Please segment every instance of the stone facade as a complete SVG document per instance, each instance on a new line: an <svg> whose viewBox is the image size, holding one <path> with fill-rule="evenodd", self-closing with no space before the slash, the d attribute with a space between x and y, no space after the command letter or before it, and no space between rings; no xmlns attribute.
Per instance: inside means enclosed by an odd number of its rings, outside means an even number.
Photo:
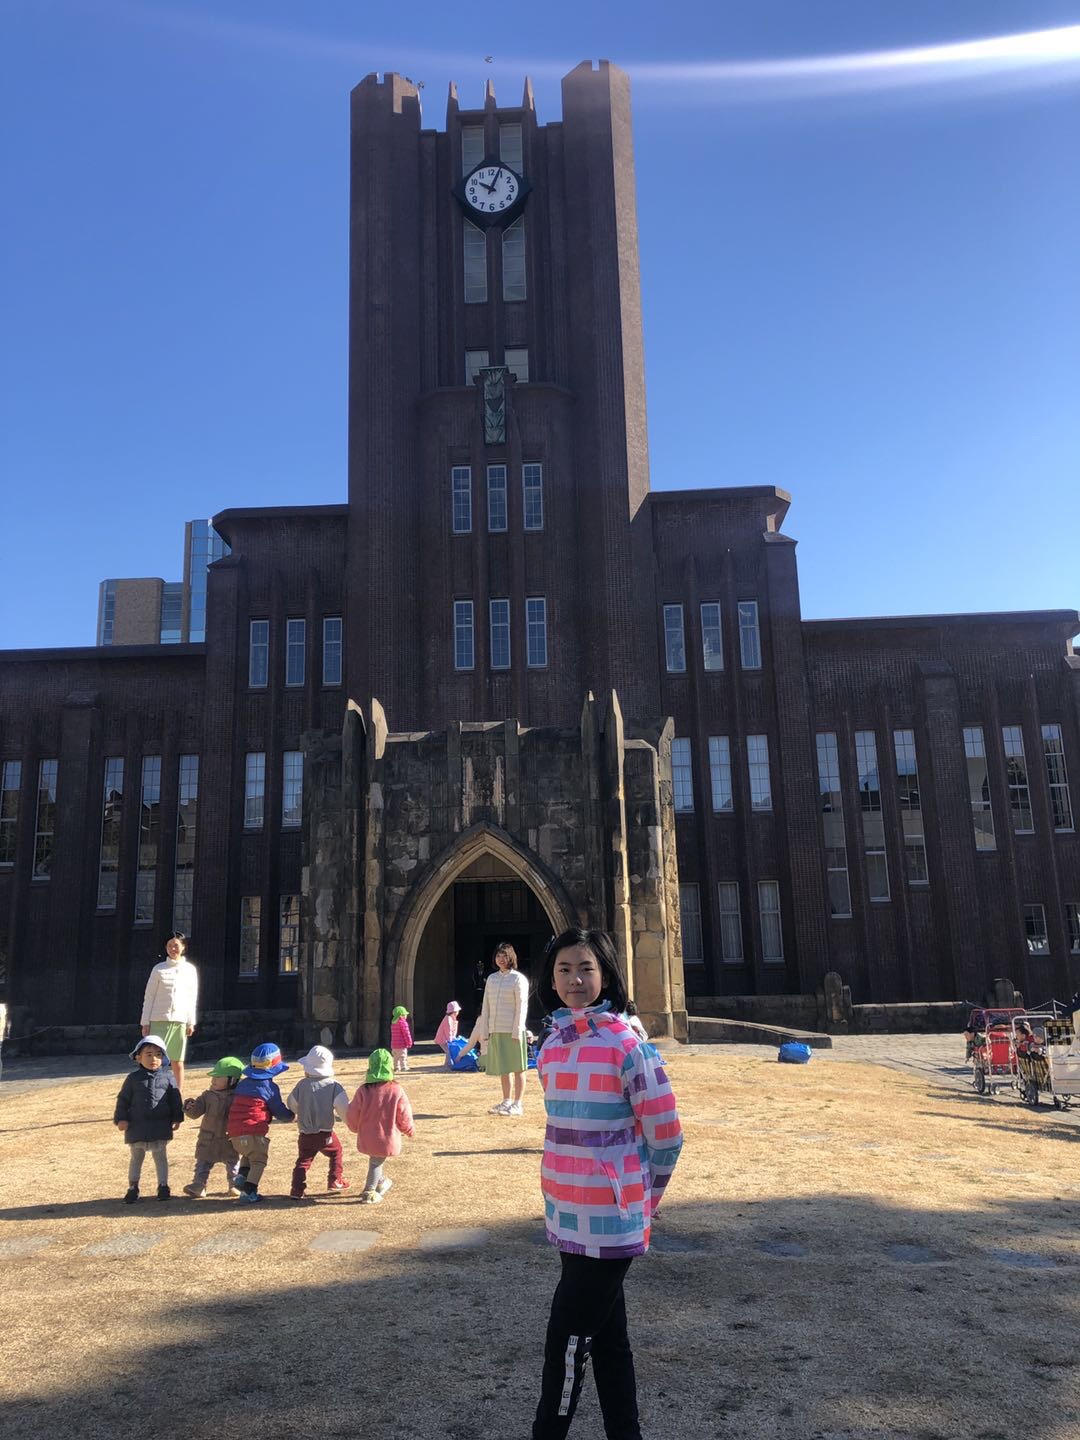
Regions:
<svg viewBox="0 0 1080 1440"><path fill-rule="evenodd" d="M603 704L588 695L576 729L522 727L517 721L457 725L445 731L389 735L381 705L373 700L366 716L350 701L341 735L323 731L305 736L306 774L303 994L309 1039L370 1046L386 1039L392 1006L402 1003L413 1013L426 958L446 969L446 951L425 957L425 936L450 885L489 855L535 892L553 934L575 925L611 930L630 990L652 1033L686 1038L686 1014L679 959L678 893L671 807L670 723L626 726L613 691Z"/></svg>

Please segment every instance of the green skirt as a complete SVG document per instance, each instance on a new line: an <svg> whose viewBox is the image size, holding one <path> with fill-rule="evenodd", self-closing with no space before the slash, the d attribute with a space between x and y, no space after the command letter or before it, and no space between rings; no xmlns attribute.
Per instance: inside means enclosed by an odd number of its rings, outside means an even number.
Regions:
<svg viewBox="0 0 1080 1440"><path fill-rule="evenodd" d="M527 1069L528 1062L527 1045L523 1034L519 1036L494 1032L489 1038L486 1053L482 1062L486 1074L499 1076L509 1074L523 1072Z"/></svg>

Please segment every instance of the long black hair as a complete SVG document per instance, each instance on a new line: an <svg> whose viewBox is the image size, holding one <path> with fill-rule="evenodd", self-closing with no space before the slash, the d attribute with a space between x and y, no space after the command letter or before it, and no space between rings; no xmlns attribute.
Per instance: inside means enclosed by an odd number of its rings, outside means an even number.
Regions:
<svg viewBox="0 0 1080 1440"><path fill-rule="evenodd" d="M556 959L560 951L581 946L590 951L596 960L601 972L601 986L600 999L607 999L616 1013L623 1013L627 1003L627 987L620 969L614 943L605 931L571 928L552 938L545 951L537 992L541 1006L549 1012L562 1007L563 1003L554 987L553 979Z"/></svg>

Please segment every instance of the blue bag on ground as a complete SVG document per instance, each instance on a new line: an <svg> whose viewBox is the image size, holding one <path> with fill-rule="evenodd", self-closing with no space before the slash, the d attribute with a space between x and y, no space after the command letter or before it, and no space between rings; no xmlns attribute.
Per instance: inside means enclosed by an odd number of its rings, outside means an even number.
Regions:
<svg viewBox="0 0 1080 1440"><path fill-rule="evenodd" d="M452 1069L458 1071L477 1071L479 1067L477 1050L467 1050L467 1040L462 1037L455 1037L448 1042L447 1049Z"/></svg>
<svg viewBox="0 0 1080 1440"><path fill-rule="evenodd" d="M803 1042L785 1042L779 1046L778 1061L786 1063L805 1064L810 1060L812 1053L811 1048Z"/></svg>

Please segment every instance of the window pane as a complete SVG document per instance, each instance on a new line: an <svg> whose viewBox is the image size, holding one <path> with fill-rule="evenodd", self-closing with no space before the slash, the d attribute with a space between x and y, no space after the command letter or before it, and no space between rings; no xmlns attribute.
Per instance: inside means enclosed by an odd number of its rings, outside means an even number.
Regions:
<svg viewBox="0 0 1080 1440"><path fill-rule="evenodd" d="M499 532L507 530L507 466L500 464L487 466L488 508L488 530L494 532Z"/></svg>
<svg viewBox="0 0 1080 1440"><path fill-rule="evenodd" d="M1061 728L1059 724L1042 725L1042 736L1045 764L1050 796L1052 821L1055 831L1073 830L1073 817Z"/></svg>
<svg viewBox="0 0 1080 1440"><path fill-rule="evenodd" d="M454 466L451 471L452 487L452 533L467 533L471 531L471 466Z"/></svg>
<svg viewBox="0 0 1080 1440"><path fill-rule="evenodd" d="M858 731L855 735L860 806L862 817L864 851L866 862L869 899L884 902L890 898L881 793L875 734L871 731Z"/></svg>
<svg viewBox="0 0 1080 1440"><path fill-rule="evenodd" d="M179 757L178 776L178 795L173 904L173 929L189 935L192 928L193 898L193 879L196 841L199 775L199 755L185 754Z"/></svg>
<svg viewBox="0 0 1080 1440"><path fill-rule="evenodd" d="M281 895L280 900L279 923L279 972L283 974L293 974L299 971L300 915L300 897L296 895Z"/></svg>
<svg viewBox="0 0 1080 1440"><path fill-rule="evenodd" d="M250 622L249 647L249 686L256 688L264 687L268 684L269 664L268 658L269 642L269 620L254 620Z"/></svg>
<svg viewBox="0 0 1080 1440"><path fill-rule="evenodd" d="M295 751L285 751L283 757L282 822L283 828L296 828L302 824L303 785L303 753Z"/></svg>
<svg viewBox="0 0 1080 1440"><path fill-rule="evenodd" d="M747 743L748 768L752 809L756 811L770 811L772 806L768 738L764 735L748 735Z"/></svg>
<svg viewBox="0 0 1080 1440"><path fill-rule="evenodd" d="M465 384L470 386L474 384L481 370L489 366L489 351L485 350L465 350Z"/></svg>
<svg viewBox="0 0 1080 1440"><path fill-rule="evenodd" d="M722 958L725 964L742 964L744 959L739 894L739 888L737 882L719 882L718 889Z"/></svg>
<svg viewBox="0 0 1080 1440"><path fill-rule="evenodd" d="M1030 833L1034 830L1022 729L1018 726L1003 726L1002 731L1011 814L1015 833Z"/></svg>
<svg viewBox="0 0 1080 1440"><path fill-rule="evenodd" d="M471 601L455 601L453 609L454 625L454 650L456 670L472 670L474 666L473 605Z"/></svg>
<svg viewBox="0 0 1080 1440"><path fill-rule="evenodd" d="M464 299L466 304L486 302L488 297L487 270L487 248L486 233L463 218L463 243Z"/></svg>
<svg viewBox="0 0 1080 1440"><path fill-rule="evenodd" d="M996 849L996 837L990 797L989 779L982 726L970 726L963 729L970 804L971 804L976 850L989 851Z"/></svg>
<svg viewBox="0 0 1080 1440"><path fill-rule="evenodd" d="M261 936L261 898L257 896L246 896L241 898L241 924L239 972L241 976L254 976L258 974Z"/></svg>
<svg viewBox="0 0 1080 1440"><path fill-rule="evenodd" d="M739 601L738 606L741 661L743 669L756 669L761 667L761 650L758 611L758 603L754 601Z"/></svg>
<svg viewBox="0 0 1080 1440"><path fill-rule="evenodd" d="M114 910L116 906L123 804L124 770L124 758L117 757L105 759L104 770L97 904L98 910Z"/></svg>
<svg viewBox="0 0 1080 1440"><path fill-rule="evenodd" d="M723 648L721 628L721 608L718 602L710 602L701 605L701 622L704 670L709 671L719 671L723 669Z"/></svg>
<svg viewBox="0 0 1080 1440"><path fill-rule="evenodd" d="M851 917L851 906L846 847L846 837L842 806L837 739L834 732L821 732L816 737L816 742L820 800L827 873L827 891L831 917Z"/></svg>
<svg viewBox="0 0 1080 1440"><path fill-rule="evenodd" d="M538 531L543 529L544 521L543 488L542 464L537 463L529 463L522 466L523 504L523 522L525 531Z"/></svg>
<svg viewBox="0 0 1080 1440"><path fill-rule="evenodd" d="M22 766L20 761L8 761L3 764L0 792L0 865L12 865L15 861L19 808L19 802L22 779Z"/></svg>
<svg viewBox="0 0 1080 1440"><path fill-rule="evenodd" d="M160 828L161 772L161 756L146 756L142 759L140 797L140 819L134 923L151 923L154 918L156 874Z"/></svg>
<svg viewBox="0 0 1080 1440"><path fill-rule="evenodd" d="M1028 953L1033 956L1049 954L1049 947L1044 905L1039 904L1024 905L1024 922Z"/></svg>
<svg viewBox="0 0 1080 1440"><path fill-rule="evenodd" d="M683 617L683 607L679 605L665 605L663 608L665 639L666 667L669 672L677 673L686 671L686 662Z"/></svg>
<svg viewBox="0 0 1080 1440"><path fill-rule="evenodd" d="M498 599L490 601L490 648L492 669L509 669L511 662L510 613L510 599Z"/></svg>
<svg viewBox="0 0 1080 1440"><path fill-rule="evenodd" d="M504 164L519 174L523 174L523 158L522 127L520 123L502 123L499 128L500 158Z"/></svg>
<svg viewBox="0 0 1080 1440"><path fill-rule="evenodd" d="M526 290L525 236L524 218L520 217L504 230L502 236L503 284L503 301L508 302L524 301L527 297Z"/></svg>
<svg viewBox="0 0 1080 1440"><path fill-rule="evenodd" d="M481 164L486 157L483 125L461 126L462 168L462 175L466 176L474 169Z"/></svg>
<svg viewBox="0 0 1080 1440"><path fill-rule="evenodd" d="M527 665L533 668L542 668L548 664L546 621L546 599L542 597L526 598L527 646Z"/></svg>
<svg viewBox="0 0 1080 1440"><path fill-rule="evenodd" d="M244 823L245 828L252 829L263 828L265 812L265 752L251 752L246 755L245 764L245 790Z"/></svg>
<svg viewBox="0 0 1080 1440"><path fill-rule="evenodd" d="M694 807L691 750L690 740L684 737L672 739L673 801L675 811L681 813L692 812Z"/></svg>
<svg viewBox="0 0 1080 1440"><path fill-rule="evenodd" d="M1070 954L1076 955L1080 954L1080 902L1070 902L1065 905L1067 931Z"/></svg>
<svg viewBox="0 0 1080 1440"><path fill-rule="evenodd" d="M712 798L713 812L722 813L734 811L729 737L725 736L710 736L709 741L709 757Z"/></svg>
<svg viewBox="0 0 1080 1440"><path fill-rule="evenodd" d="M323 617L323 669L322 682L324 686L339 686L342 682L342 661L343 623L341 617Z"/></svg>
<svg viewBox="0 0 1080 1440"><path fill-rule="evenodd" d="M306 624L304 619L287 619L286 624L286 671L285 682L287 686L296 687L303 685L305 676Z"/></svg>
<svg viewBox="0 0 1080 1440"><path fill-rule="evenodd" d="M775 881L761 881L758 885L759 905L762 939L762 958L764 963L778 963L783 961L783 949L779 894L779 884Z"/></svg>
<svg viewBox="0 0 1080 1440"><path fill-rule="evenodd" d="M527 348L506 348L504 358L504 363L506 367L519 383L527 383L529 379L529 353Z"/></svg>
<svg viewBox="0 0 1080 1440"><path fill-rule="evenodd" d="M680 909L683 959L687 963L703 963L703 945L701 921L699 888L697 884L685 884L679 886Z"/></svg>

